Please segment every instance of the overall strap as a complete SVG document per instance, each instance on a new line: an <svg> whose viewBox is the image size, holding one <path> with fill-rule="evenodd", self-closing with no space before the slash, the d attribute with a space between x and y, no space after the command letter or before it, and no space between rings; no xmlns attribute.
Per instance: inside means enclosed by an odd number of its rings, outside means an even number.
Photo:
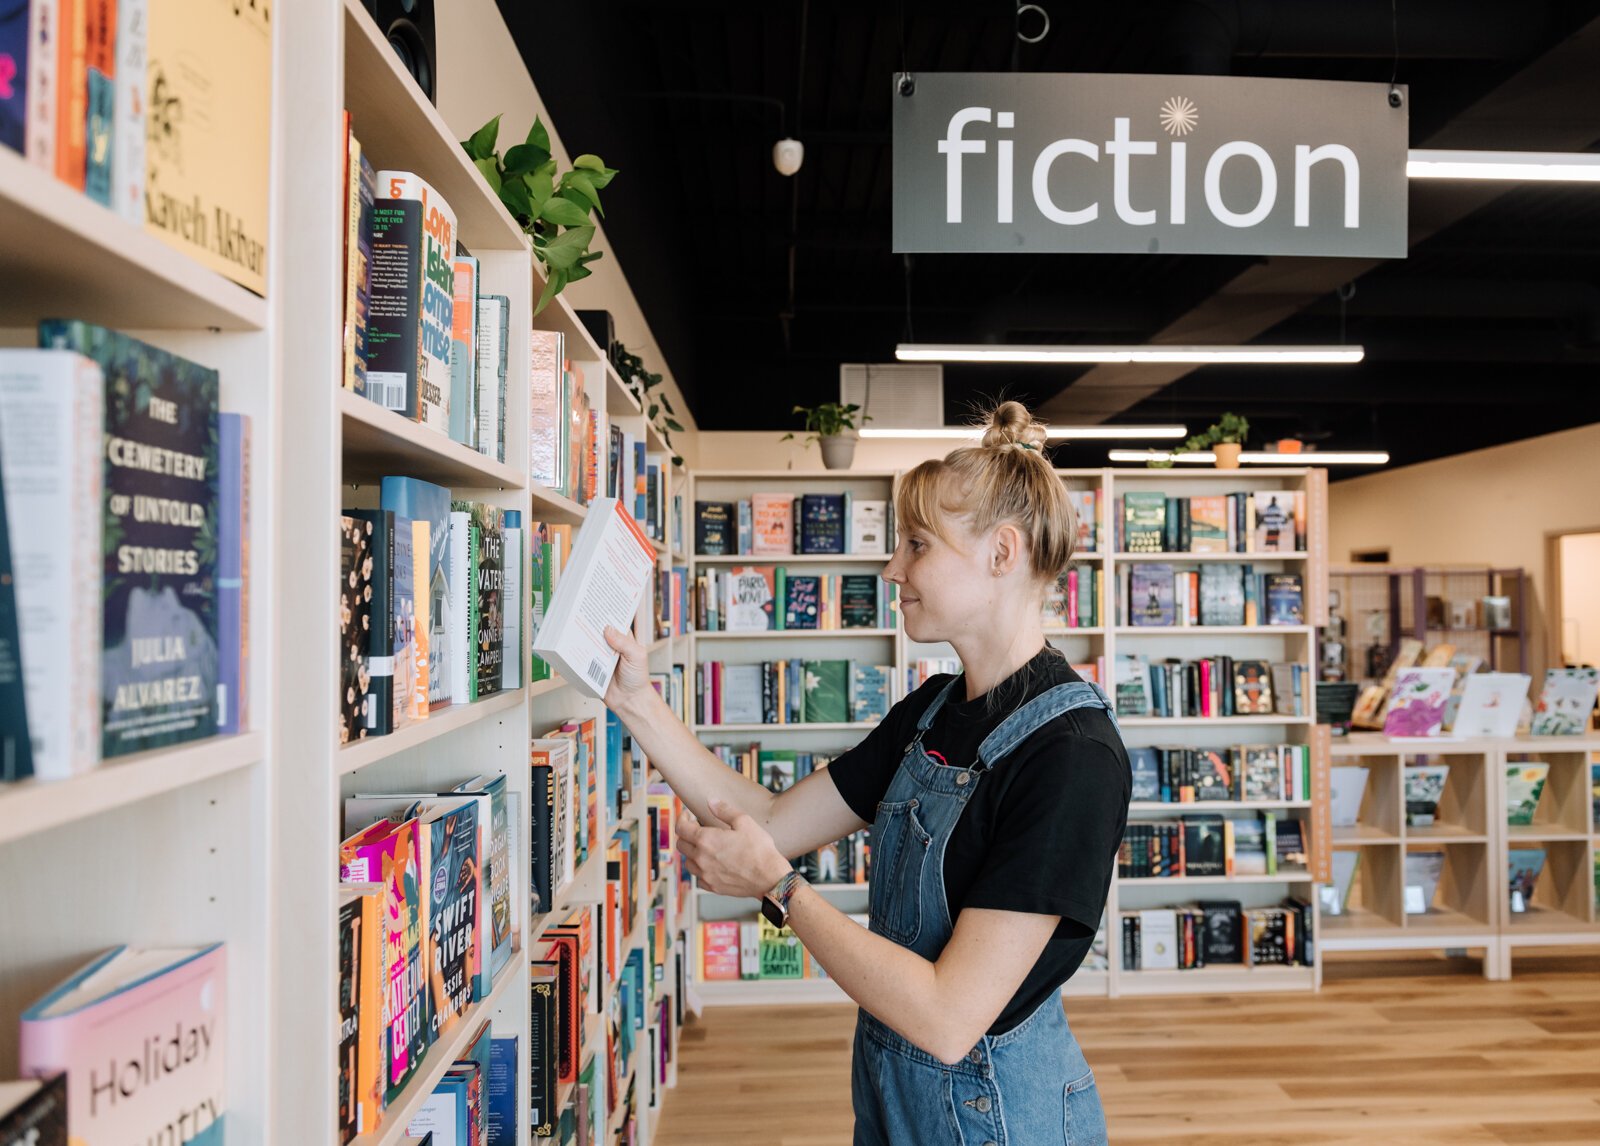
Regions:
<svg viewBox="0 0 1600 1146"><path fill-rule="evenodd" d="M1078 681L1055 686L1031 700L1008 717L980 744L976 768L989 769L1036 730L1063 713L1084 707L1104 709L1117 728L1115 713L1105 693L1095 683Z"/></svg>
<svg viewBox="0 0 1600 1146"><path fill-rule="evenodd" d="M938 712L942 707L952 690L964 680L964 674L958 674L940 690L919 719L917 726L917 740L931 726Z"/></svg>

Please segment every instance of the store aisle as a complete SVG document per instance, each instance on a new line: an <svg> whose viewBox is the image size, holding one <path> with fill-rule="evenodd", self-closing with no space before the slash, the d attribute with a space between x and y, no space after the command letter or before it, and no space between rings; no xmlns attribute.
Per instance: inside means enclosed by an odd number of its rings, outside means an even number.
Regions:
<svg viewBox="0 0 1600 1146"><path fill-rule="evenodd" d="M1069 1016L1100 1078L1113 1142L1215 1146L1260 1143L1331 1144L1375 1141L1390 1143L1487 1143L1593 1144L1600 1136L1600 951L1519 960L1514 981L1489 984L1476 975L1476 963L1429 960L1330 965L1323 993L1071 1001ZM669 1092L657 1146L849 1146L849 1048L855 1012L835 1007L713 1008L683 1031L678 1088Z"/></svg>

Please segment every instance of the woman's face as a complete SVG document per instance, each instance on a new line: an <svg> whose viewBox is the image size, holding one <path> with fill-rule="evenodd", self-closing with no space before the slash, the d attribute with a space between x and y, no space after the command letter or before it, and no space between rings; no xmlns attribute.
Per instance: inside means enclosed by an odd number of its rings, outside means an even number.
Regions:
<svg viewBox="0 0 1600 1146"><path fill-rule="evenodd" d="M895 549L882 574L885 580L898 586L901 618L908 636L914 641L926 643L949 641L984 616L990 587L989 564L991 559L981 539L972 536L958 520L946 524L953 541L947 541L926 530L908 530L901 533Z"/></svg>

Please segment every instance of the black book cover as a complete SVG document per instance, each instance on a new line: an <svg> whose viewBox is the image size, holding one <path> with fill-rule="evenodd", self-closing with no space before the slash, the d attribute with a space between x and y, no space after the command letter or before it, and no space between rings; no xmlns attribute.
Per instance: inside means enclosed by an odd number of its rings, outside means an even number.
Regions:
<svg viewBox="0 0 1600 1146"><path fill-rule="evenodd" d="M804 494L802 498L801 514L795 519L803 524L803 546L799 551L804 554L843 554L845 550L844 541L844 494Z"/></svg>
<svg viewBox="0 0 1600 1146"><path fill-rule="evenodd" d="M2 482L0 482L0 782L11 782L33 775L33 758L26 711L20 645L8 528Z"/></svg>
<svg viewBox="0 0 1600 1146"><path fill-rule="evenodd" d="M340 699L340 744L367 737L371 679L367 665L372 625L372 562L368 523L348 516L340 516Z"/></svg>
<svg viewBox="0 0 1600 1146"><path fill-rule="evenodd" d="M698 556L726 556L733 554L732 539L734 508L733 503L695 501L695 551Z"/></svg>
<svg viewBox="0 0 1600 1146"><path fill-rule="evenodd" d="M358 897L340 904L338 920L338 998L339 1018L337 1122L340 1143L348 1143L359 1133L358 1103L356 1092L358 1086L359 984L360 946L363 938L360 934L362 903Z"/></svg>
<svg viewBox="0 0 1600 1146"><path fill-rule="evenodd" d="M1195 779L1195 797L1197 802L1210 801L1226 801L1234 799L1234 787L1233 774L1223 749L1200 749L1195 752L1197 763Z"/></svg>
<svg viewBox="0 0 1600 1146"><path fill-rule="evenodd" d="M1204 915L1201 950L1205 964L1242 964L1244 960L1241 904L1236 901L1199 901L1197 905Z"/></svg>
<svg viewBox="0 0 1600 1146"><path fill-rule="evenodd" d="M842 628L873 628L878 626L878 576L871 574L842 574L839 579L840 621Z"/></svg>
<svg viewBox="0 0 1600 1146"><path fill-rule="evenodd" d="M30 1096L8 1109L0 1109L0 1144L7 1146L67 1146L67 1102L66 1073L60 1073L46 1080Z"/></svg>
<svg viewBox="0 0 1600 1146"><path fill-rule="evenodd" d="M393 732L395 723L394 668L395 627L394 594L395 529L393 510L345 509L345 514L365 527L371 564L369 624L365 652L366 669L369 680L369 701L366 713L367 735L387 735Z"/></svg>
<svg viewBox="0 0 1600 1146"><path fill-rule="evenodd" d="M476 628L473 638L476 648L476 684L474 700L500 692L503 669L504 614L503 609L504 571L504 536L502 510L492 505L479 502L473 504L474 531L477 550L475 563L477 604L474 612Z"/></svg>
<svg viewBox="0 0 1600 1146"><path fill-rule="evenodd" d="M1226 874L1225 831L1223 816L1211 814L1185 815L1183 819L1185 863L1185 876L1220 876Z"/></svg>
<svg viewBox="0 0 1600 1146"><path fill-rule="evenodd" d="M377 404L417 421L419 372L421 363L422 293L420 252L423 244L422 203L416 199L377 199L372 210L370 232L369 290L366 341L366 396Z"/></svg>
<svg viewBox="0 0 1600 1146"><path fill-rule="evenodd" d="M557 1044L556 1035L559 1022L559 997L558 974L553 964L536 962L531 963L530 978L530 1012L529 1029L530 1096L529 1117L532 1136L539 1138L549 1138L554 1135L556 1123L554 1107L557 1086L556 1077Z"/></svg>

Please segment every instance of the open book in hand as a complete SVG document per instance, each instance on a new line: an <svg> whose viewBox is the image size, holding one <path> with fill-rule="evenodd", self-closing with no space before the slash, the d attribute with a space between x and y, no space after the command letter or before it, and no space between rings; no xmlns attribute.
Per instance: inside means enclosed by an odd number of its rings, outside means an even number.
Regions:
<svg viewBox="0 0 1600 1146"><path fill-rule="evenodd" d="M597 698L605 696L619 656L604 639L607 624L626 632L630 631L656 564L656 549L619 499L601 497L591 503L568 562L533 643L533 652L545 659L580 691Z"/></svg>

